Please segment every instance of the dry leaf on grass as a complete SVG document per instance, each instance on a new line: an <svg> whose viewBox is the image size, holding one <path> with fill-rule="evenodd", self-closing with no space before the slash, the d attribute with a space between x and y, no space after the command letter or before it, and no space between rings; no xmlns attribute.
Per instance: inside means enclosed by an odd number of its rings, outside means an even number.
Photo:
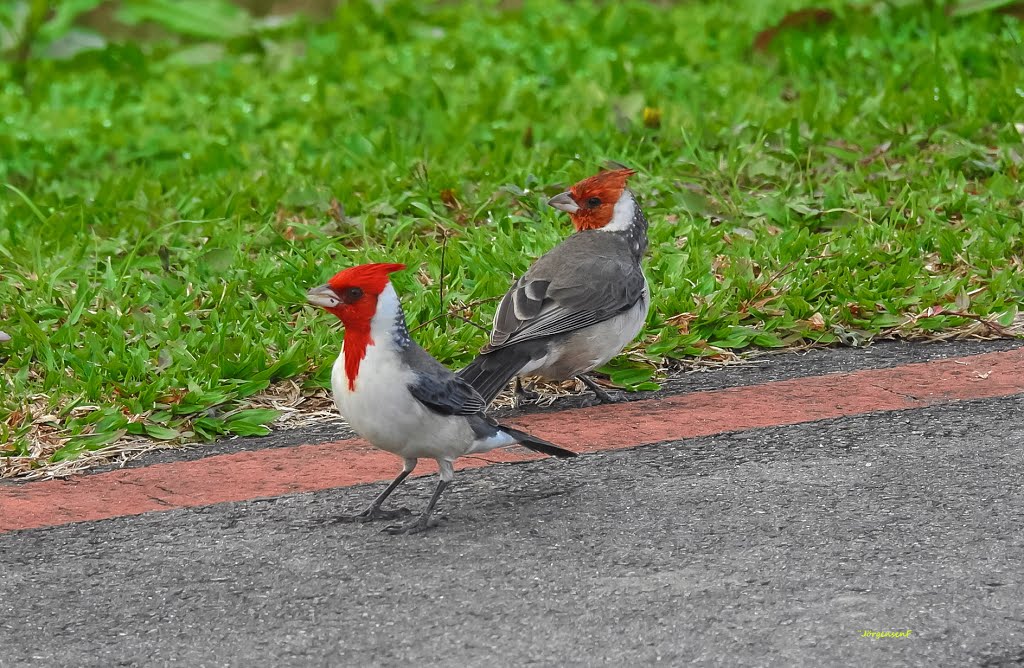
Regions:
<svg viewBox="0 0 1024 668"><path fill-rule="evenodd" d="M831 9L823 8L806 8L791 12L785 16L775 25L763 30L756 35L753 44L753 50L761 52L765 52L780 33L787 30L808 28L814 26L824 26L836 19L836 14Z"/></svg>
<svg viewBox="0 0 1024 668"><path fill-rule="evenodd" d="M823 317L820 313L816 312L807 319L802 321L810 330L817 331L825 331L825 321Z"/></svg>

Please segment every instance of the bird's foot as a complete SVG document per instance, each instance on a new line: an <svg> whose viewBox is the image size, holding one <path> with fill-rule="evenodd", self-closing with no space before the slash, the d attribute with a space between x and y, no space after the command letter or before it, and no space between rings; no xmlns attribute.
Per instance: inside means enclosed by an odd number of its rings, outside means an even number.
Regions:
<svg viewBox="0 0 1024 668"><path fill-rule="evenodd" d="M513 406L516 410L526 403L536 403L541 397L540 393L532 390L526 390L518 376L516 382Z"/></svg>
<svg viewBox="0 0 1024 668"><path fill-rule="evenodd" d="M583 405L587 407L604 404L613 404L620 403L626 400L624 393L617 392L613 395L606 392L602 392L599 394L595 392L593 396L585 398Z"/></svg>
<svg viewBox="0 0 1024 668"><path fill-rule="evenodd" d="M334 519L336 523L365 523L380 520L394 520L412 515L412 511L404 507L392 510L384 510L379 507L371 507L358 514L352 515L341 515Z"/></svg>
<svg viewBox="0 0 1024 668"><path fill-rule="evenodd" d="M517 392L514 399L514 408L521 408L524 404L535 403L539 400L541 396L539 392L524 389L520 392Z"/></svg>
<svg viewBox="0 0 1024 668"><path fill-rule="evenodd" d="M410 522L402 524L390 525L384 528L383 532L393 535L420 533L434 527L429 522L429 518L422 516Z"/></svg>
<svg viewBox="0 0 1024 668"><path fill-rule="evenodd" d="M594 393L594 398L588 402L583 403L586 406L592 406L598 404L610 404L617 403L625 401L625 394L617 391L614 397L596 382L585 375L581 375L576 377L589 389Z"/></svg>

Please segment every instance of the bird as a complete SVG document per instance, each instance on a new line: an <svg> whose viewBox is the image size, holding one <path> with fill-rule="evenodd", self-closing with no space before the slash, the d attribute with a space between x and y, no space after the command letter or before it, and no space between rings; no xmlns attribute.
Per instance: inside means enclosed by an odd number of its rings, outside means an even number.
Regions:
<svg viewBox="0 0 1024 668"><path fill-rule="evenodd" d="M459 457L517 444L554 457L575 457L576 453L525 432L498 423L484 414L486 404L476 390L429 354L411 338L400 302L389 275L406 268L403 263L374 263L350 267L337 273L327 283L307 291L307 301L336 316L342 322L344 333L342 349L332 368L331 383L334 402L353 430L374 446L403 458L403 470L361 514L341 516L338 521L353 522L395 519L410 513L405 509L386 511L380 506L414 470L420 457L435 459L441 475L428 505L418 517L406 523L386 526L385 531L394 534L422 532L430 526L429 520L437 502L454 477L453 462Z"/></svg>
<svg viewBox="0 0 1024 668"><path fill-rule="evenodd" d="M548 205L568 213L576 231L538 259L510 288L501 300L495 314L489 340L473 361L457 373L472 385L488 404L515 376L517 400L524 395L520 376L534 375L557 381L579 378L603 404L614 399L586 374L619 354L643 330L650 303L650 291L641 264L647 245L648 220L626 182L636 171L626 168L604 171L579 182L547 201Z"/></svg>

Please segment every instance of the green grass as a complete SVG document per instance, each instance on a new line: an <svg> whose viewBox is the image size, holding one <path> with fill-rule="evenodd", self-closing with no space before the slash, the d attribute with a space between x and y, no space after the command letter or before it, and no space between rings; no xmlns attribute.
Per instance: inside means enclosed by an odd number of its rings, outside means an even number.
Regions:
<svg viewBox="0 0 1024 668"><path fill-rule="evenodd" d="M535 0L516 10L480 4L348 3L326 24L299 22L278 31L210 46L121 43L65 61L31 60L24 92L0 64L0 326L13 340L0 344L0 448L41 465L104 447L125 433L186 440L263 432L273 413L244 411L245 400L283 378L323 385L342 336L329 317L304 305L304 292L341 268L367 261L403 261L411 268L395 279L420 343L453 367L469 360L486 335L443 311L502 295L512 279L569 231L568 221L542 202L611 158L640 170L632 183L652 223L648 270L654 302L644 339L614 378L641 387L663 361L743 349L933 333L972 325L992 334L1013 323L1024 292L1024 219L1020 175L1024 144L1015 123L1024 122L1024 31L1019 21L992 12L957 18L910 3L844 10L827 26L781 32L766 53L751 52L753 37L801 2L558 3ZM486 301L458 313L487 324L495 303ZM441 239L447 233L445 305L439 302Z"/></svg>

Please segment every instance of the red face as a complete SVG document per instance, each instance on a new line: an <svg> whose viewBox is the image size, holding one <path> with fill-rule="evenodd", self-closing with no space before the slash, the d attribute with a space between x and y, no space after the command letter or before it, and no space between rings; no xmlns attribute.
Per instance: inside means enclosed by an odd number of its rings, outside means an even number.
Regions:
<svg viewBox="0 0 1024 668"><path fill-rule="evenodd" d="M339 272L325 284L307 292L307 299L313 304L321 307L338 317L347 329L369 329L369 324L376 311L378 297L388 283L390 273L405 269L405 264L378 263L356 266Z"/></svg>
<svg viewBox="0 0 1024 668"><path fill-rule="evenodd" d="M576 230L599 229L611 222L615 206L626 187L628 178L636 172L630 169L606 171L578 182L569 189L568 194L578 208L574 211L570 211L570 216Z"/></svg>
<svg viewBox="0 0 1024 668"><path fill-rule="evenodd" d="M376 263L357 266L341 271L325 284L311 290L307 294L308 301L327 310L341 320L346 330L344 343L345 373L350 390L355 390L361 362L365 356L368 345L372 344L370 324L377 310L378 298L388 284L390 273L405 269L405 264Z"/></svg>

